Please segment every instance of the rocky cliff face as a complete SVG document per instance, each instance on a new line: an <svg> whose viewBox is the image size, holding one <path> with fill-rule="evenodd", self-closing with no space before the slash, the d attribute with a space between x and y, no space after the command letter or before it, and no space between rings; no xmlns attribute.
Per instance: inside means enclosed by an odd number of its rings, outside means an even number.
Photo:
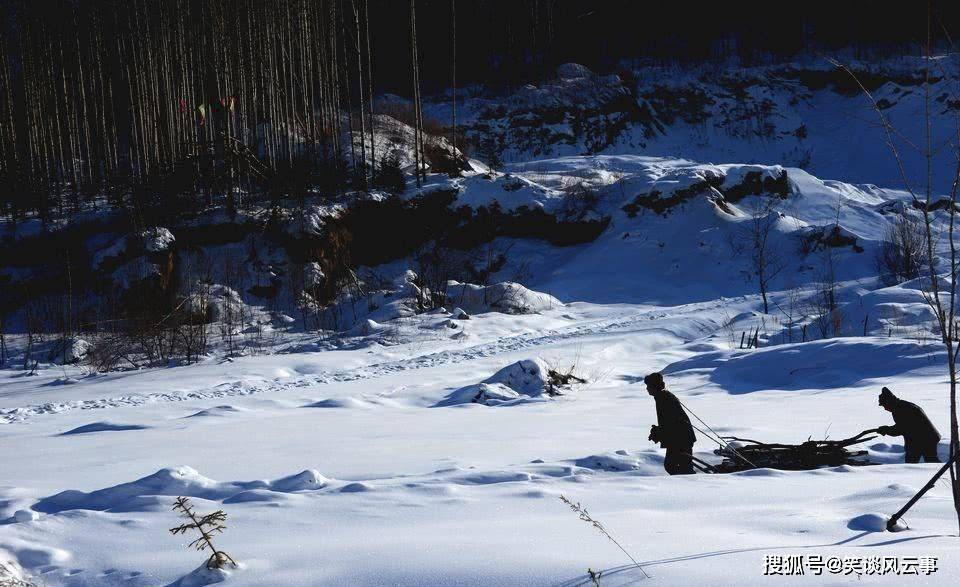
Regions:
<svg viewBox="0 0 960 587"><path fill-rule="evenodd" d="M715 162L773 163L802 168L820 177L903 187L872 104L852 77L824 60L803 65L791 64L744 69L703 66L687 68L643 67L623 71L618 75L598 75L577 64L562 65L552 79L519 88L504 97L476 89L458 105L459 125L475 144L476 156L492 162L513 163L558 156L600 154L639 154ZM913 146L922 138L923 62L917 58L849 66L897 131L896 140L910 178L922 178L924 161ZM956 71L956 58L945 56L936 63L931 91L934 140L947 140L960 100L939 71ZM450 118L448 99L434 100L427 113L442 123ZM948 190L951 178L946 173L934 179L939 189ZM949 154L937 152L935 165L950 167Z"/></svg>

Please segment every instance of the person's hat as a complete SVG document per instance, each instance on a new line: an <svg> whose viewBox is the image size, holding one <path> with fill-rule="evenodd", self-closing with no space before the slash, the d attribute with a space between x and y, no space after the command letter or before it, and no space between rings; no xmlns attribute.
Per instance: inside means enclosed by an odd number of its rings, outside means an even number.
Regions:
<svg viewBox="0 0 960 587"><path fill-rule="evenodd" d="M659 372L654 372L644 377L644 383L647 384L656 383L663 384L664 382L662 374Z"/></svg>
<svg viewBox="0 0 960 587"><path fill-rule="evenodd" d="M883 387L879 396L878 400L878 404L882 406L896 399L896 397L889 388Z"/></svg>

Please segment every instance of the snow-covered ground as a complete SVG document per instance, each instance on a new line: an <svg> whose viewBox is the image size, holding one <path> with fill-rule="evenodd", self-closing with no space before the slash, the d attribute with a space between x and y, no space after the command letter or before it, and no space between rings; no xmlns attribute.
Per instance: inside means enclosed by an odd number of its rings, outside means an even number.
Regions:
<svg viewBox="0 0 960 587"><path fill-rule="evenodd" d="M34 376L13 368L0 373L0 550L40 584L57 585L340 585L589 585L587 569L602 570L602 586L648 582L625 554L560 501L561 494L587 508L659 585L949 583L960 572L956 518L946 484L937 485L905 518L910 530L895 534L878 531L877 521L899 509L938 468L934 464L904 465L901 438L876 438L863 446L877 466L786 472L762 469L727 475L665 476L662 451L646 439L656 413L641 378L659 369L682 402L718 434L792 443L812 438L844 438L890 421L875 401L882 385L923 407L943 433L949 430L944 358L925 324L925 309L915 284L882 287L872 257L892 209L910 208L903 192L818 179L796 168L697 164L689 161L624 155L550 159L508 168L509 176L478 174L439 183L457 186L466 206L503 198L502 206L539 206L554 212L571 177L587 184L599 197L593 212L611 222L595 242L565 248L516 239L509 254L530 263L524 299L537 300L534 313L504 313L471 306L469 320L452 310L403 317L405 335L385 340L373 329L336 348L298 339L294 351L226 359L218 353L193 366L93 374L81 366L44 365ZM781 310L765 314L742 259L729 246L751 208L780 197L774 236L789 263L772 287ZM822 338L810 317L791 325L784 313L821 278L818 244L802 255L797 243L838 220L844 235L857 239L832 250L843 319L838 337ZM765 556L938 557L938 571L916 577L848 573L784 577L764 575ZM184 548L191 538L166 531L182 522L171 508L176 496L189 496L200 513L224 509L228 527L214 542L241 564L225 574L202 570L205 555ZM556 396L543 392L542 368L573 371L584 380ZM740 336L759 327L760 349L741 350ZM699 437L696 456L716 463L710 440ZM767 184L757 193L740 194L748 176ZM655 213L649 198L671 202L665 213ZM808 324L807 342L801 342L800 322ZM785 172L787 191L774 187Z"/></svg>

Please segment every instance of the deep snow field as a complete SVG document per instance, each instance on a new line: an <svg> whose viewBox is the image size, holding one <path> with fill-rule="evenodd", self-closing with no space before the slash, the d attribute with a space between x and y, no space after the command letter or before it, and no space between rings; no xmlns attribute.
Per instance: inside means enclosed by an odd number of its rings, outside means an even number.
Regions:
<svg viewBox="0 0 960 587"><path fill-rule="evenodd" d="M764 316L755 285L743 278L743 259L731 257L728 237L758 197L751 194L723 212L712 193L697 194L662 216L645 209L632 217L621 207L653 185L666 197L714 173L734 182L751 171L775 179L783 168L701 165L681 160L622 155L559 158L513 167L514 188L491 196L498 182L475 176L437 182L457 184L465 201L537 202L549 210L553 191L571 175L597 185L612 222L595 242L566 248L518 241L510 254L532 260L528 287L549 301L534 314L474 313L469 320L452 321L448 312L405 317L406 336L390 343L365 335L342 347L231 358L212 355L197 365L100 374L75 366L44 365L34 377L15 369L0 371L0 548L40 585L203 585L224 579L228 585L590 585L587 569L603 570L601 585L948 584L960 573L956 519L946 483L936 486L905 518L910 530L894 534L876 530L876 514L891 515L939 468L931 464L904 465L902 438L878 438L863 445L877 466L786 472L763 469L725 475L665 476L662 451L646 439L656 413L641 378L663 369L669 389L718 434L793 444L811 438L844 438L891 421L876 401L882 385L924 407L944 435L949 431L944 358L923 320L929 317L914 283L885 288L877 280L872 256L891 210L903 210L908 197L902 192L821 180L793 167L775 238L790 248L790 265L776 281L773 299L785 307L791 291L817 280L815 260L795 254L793 242L814 227L839 223L858 243L836 250L844 335L822 340L810 325L806 343L775 310ZM765 577L764 556L938 557L938 571L928 576L833 574ZM184 548L189 539L167 531L182 522L171 508L176 496L189 496L201 513L224 509L228 528L215 542L241 564L224 574L200 570L205 555ZM511 367L515 363L574 369L586 381L552 398ZM618 548L558 500L561 494L582 504L643 565L648 580ZM759 326L760 349L740 350L740 335ZM717 463L710 439L698 437L697 457Z"/></svg>

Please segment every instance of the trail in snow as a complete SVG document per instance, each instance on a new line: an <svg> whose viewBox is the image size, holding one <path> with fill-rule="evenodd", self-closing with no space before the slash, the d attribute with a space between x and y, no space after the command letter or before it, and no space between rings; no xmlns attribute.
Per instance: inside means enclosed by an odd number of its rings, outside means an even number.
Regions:
<svg viewBox="0 0 960 587"><path fill-rule="evenodd" d="M543 346L575 338L617 332L628 332L637 325L664 319L675 319L687 314L701 312L705 309L715 309L727 304L727 300L689 304L668 310L657 309L622 318L572 326L536 334L531 333L508 337L462 349L440 351L398 360L378 363L352 369L302 375L294 380L276 380L259 384L241 381L220 384L210 389L185 392L134 394L94 399L60 402L50 402L0 410L0 424L23 422L34 416L77 410L105 409L116 407L127 407L162 402L177 402L239 396L375 378L404 371L422 369L484 358L535 347ZM679 330L703 337L719 329L720 323L695 316L678 327L669 329L663 326L644 327L635 330L659 331L676 336Z"/></svg>

